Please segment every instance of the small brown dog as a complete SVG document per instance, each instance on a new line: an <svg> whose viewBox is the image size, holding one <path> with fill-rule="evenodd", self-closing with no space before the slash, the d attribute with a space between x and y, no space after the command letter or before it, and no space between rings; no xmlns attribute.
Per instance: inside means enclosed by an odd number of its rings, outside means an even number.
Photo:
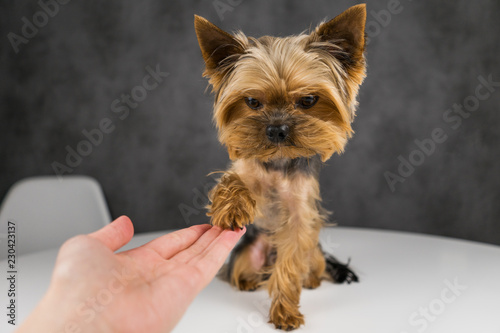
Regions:
<svg viewBox="0 0 500 333"><path fill-rule="evenodd" d="M336 282L357 281L357 277L348 267L322 251L319 242L319 233L329 214L322 207L318 180L319 168L335 152L340 153L353 132L351 126L357 105L356 96L365 75L365 30L366 12L365 5L356 5L332 20L321 24L312 33L282 38L266 36L259 38L246 37L241 31L231 35L199 16L195 16L195 29L206 66L204 76L208 77L215 94L214 119L218 129L220 142L226 146L233 163L210 193L209 215L212 224L224 228L241 228L249 223L245 237L232 254L226 269L226 278L240 290L254 290L265 283L271 297L270 320L278 328L285 330L295 329L305 322L299 310L301 288L317 288L324 277Z"/></svg>

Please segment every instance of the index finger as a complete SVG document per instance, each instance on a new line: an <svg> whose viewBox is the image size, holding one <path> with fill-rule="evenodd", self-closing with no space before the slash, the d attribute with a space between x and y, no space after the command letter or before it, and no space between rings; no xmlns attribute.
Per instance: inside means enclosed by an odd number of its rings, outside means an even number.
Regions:
<svg viewBox="0 0 500 333"><path fill-rule="evenodd" d="M246 228L236 231L224 230L212 243L205 251L188 263L193 264L198 267L201 271L205 273L210 280L215 276L224 263L229 254L239 240L246 232Z"/></svg>
<svg viewBox="0 0 500 333"><path fill-rule="evenodd" d="M197 225L170 233L159 237L145 244L141 247L153 249L155 251L164 259L169 259L179 252L189 247L205 233L211 226L207 224L202 225Z"/></svg>

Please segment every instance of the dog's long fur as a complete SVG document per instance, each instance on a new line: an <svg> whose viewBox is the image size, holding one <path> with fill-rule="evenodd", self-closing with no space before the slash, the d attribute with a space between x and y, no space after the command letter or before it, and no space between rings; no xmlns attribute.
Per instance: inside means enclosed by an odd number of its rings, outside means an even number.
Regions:
<svg viewBox="0 0 500 333"><path fill-rule="evenodd" d="M312 33L282 38L266 36L259 38L246 37L241 31L230 35L201 17L195 16L195 28L206 67L204 74L208 78L215 94L214 117L221 143L226 146L232 163L210 194L209 214L212 224L226 228L242 227L249 224L246 236L233 253L225 272L227 279L240 290L253 290L265 284L273 300L270 311L270 320L278 328L289 330L297 328L305 322L298 306L301 288L317 288L324 277L343 282L357 281L356 275L330 255L325 255L319 245L319 231L327 220L328 214L321 206L318 176L321 165L335 153L341 153L353 132L351 126L357 105L356 96L365 75L365 60L364 56L366 11L364 5L356 5L327 23L321 23ZM284 126L288 129L282 142L273 142L266 133L268 126ZM316 105L305 107L300 101L305 96L315 96ZM251 97L259 102L260 107L251 108L245 99Z"/></svg>

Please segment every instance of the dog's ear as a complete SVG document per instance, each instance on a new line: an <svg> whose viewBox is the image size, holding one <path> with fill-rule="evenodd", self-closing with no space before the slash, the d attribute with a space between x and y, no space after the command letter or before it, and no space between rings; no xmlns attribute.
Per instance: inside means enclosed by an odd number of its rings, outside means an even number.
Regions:
<svg viewBox="0 0 500 333"><path fill-rule="evenodd" d="M199 44L206 66L207 72L209 75L220 67L225 67L230 66L233 62L237 60L238 56L243 53L243 46L230 34L224 31L202 17L195 15L194 25Z"/></svg>
<svg viewBox="0 0 500 333"><path fill-rule="evenodd" d="M347 67L354 65L359 61L363 59L363 54L365 47L365 34L366 8L366 4L362 4L351 7L330 21L320 24L311 35L312 41L319 41L321 46L319 47L324 49L326 45L331 44L331 48L326 48L330 53L336 57Z"/></svg>

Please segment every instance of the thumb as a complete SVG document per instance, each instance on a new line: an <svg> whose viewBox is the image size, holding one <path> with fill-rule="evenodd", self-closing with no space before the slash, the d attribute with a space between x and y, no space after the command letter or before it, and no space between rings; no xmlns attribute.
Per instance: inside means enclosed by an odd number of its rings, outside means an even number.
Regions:
<svg viewBox="0 0 500 333"><path fill-rule="evenodd" d="M121 216L106 226L97 231L89 234L88 236L98 240L111 250L115 251L122 247L130 241L134 233L133 225L130 219L126 216Z"/></svg>

